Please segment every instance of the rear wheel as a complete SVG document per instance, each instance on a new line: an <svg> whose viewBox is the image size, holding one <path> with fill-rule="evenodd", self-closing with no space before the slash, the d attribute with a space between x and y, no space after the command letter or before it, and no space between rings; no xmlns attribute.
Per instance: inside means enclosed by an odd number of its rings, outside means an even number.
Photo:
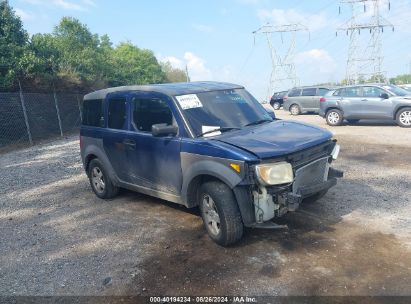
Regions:
<svg viewBox="0 0 411 304"><path fill-rule="evenodd" d="M99 159L93 159L90 163L88 167L88 175L91 187L95 194L100 198L105 199L109 199L114 197L118 194L119 188L114 185L107 173L107 172L102 163Z"/></svg>
<svg viewBox="0 0 411 304"><path fill-rule="evenodd" d="M301 110L299 106L300 105L294 104L290 106L290 111L291 115L297 115L301 114Z"/></svg>
<svg viewBox="0 0 411 304"><path fill-rule="evenodd" d="M236 200L232 191L228 186L223 183L215 181L211 181L203 184L200 189L199 196L199 204L202 218L209 236L219 245L226 246L234 243L241 239L243 234L244 229L239 209Z"/></svg>
<svg viewBox="0 0 411 304"><path fill-rule="evenodd" d="M274 109L275 110L279 110L281 106L282 105L278 102L274 102L272 106Z"/></svg>
<svg viewBox="0 0 411 304"><path fill-rule="evenodd" d="M347 122L350 124L355 124L359 122L359 119L347 119Z"/></svg>
<svg viewBox="0 0 411 304"><path fill-rule="evenodd" d="M332 109L327 112L326 117L327 124L331 126L338 126L342 124L343 119L343 115L341 111L337 109Z"/></svg>
<svg viewBox="0 0 411 304"><path fill-rule="evenodd" d="M397 123L400 127L409 128L411 127L411 108L403 108L398 111L396 118Z"/></svg>

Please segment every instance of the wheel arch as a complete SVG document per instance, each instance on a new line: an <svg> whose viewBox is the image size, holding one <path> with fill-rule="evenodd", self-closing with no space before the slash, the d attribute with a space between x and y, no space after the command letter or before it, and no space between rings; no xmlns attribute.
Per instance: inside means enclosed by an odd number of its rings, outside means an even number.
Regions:
<svg viewBox="0 0 411 304"><path fill-rule="evenodd" d="M230 168L219 162L210 160L204 160L195 163L190 166L184 173L182 188L182 197L187 207L193 207L197 205L196 192L200 184L208 180L215 180L220 181L225 184L231 189L232 189L242 181L242 177Z"/></svg>
<svg viewBox="0 0 411 304"><path fill-rule="evenodd" d="M399 112L400 111L405 108L410 108L411 110L411 105L400 105L395 109L393 117L394 120L398 119L397 118L397 116Z"/></svg>

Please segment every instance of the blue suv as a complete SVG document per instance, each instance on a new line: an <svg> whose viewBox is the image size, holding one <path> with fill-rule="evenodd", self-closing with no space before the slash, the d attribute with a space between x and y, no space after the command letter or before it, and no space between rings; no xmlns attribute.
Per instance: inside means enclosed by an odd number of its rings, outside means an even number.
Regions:
<svg viewBox="0 0 411 304"><path fill-rule="evenodd" d="M303 199L316 200L325 194L329 188L335 185L337 177L342 177L342 173L330 167L331 162L338 157L339 148L331 133L318 127L300 123L273 119L255 98L240 85L214 82L194 82L187 83L116 87L93 92L84 97L82 113L83 117L80 135L81 157L93 191L101 199L112 199L122 187L183 205L188 208L199 207L207 231L212 239L220 245L229 245L242 238L244 227L266 228L272 226L271 220L297 208Z"/></svg>

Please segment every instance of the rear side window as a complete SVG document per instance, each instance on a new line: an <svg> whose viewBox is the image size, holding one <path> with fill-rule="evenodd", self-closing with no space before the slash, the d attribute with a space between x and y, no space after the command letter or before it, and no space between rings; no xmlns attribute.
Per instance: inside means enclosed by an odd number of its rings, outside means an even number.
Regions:
<svg viewBox="0 0 411 304"><path fill-rule="evenodd" d="M319 88L318 91L318 96L322 96L326 95L329 91L329 89L323 88Z"/></svg>
<svg viewBox="0 0 411 304"><path fill-rule="evenodd" d="M82 124L88 126L92 126L99 127L100 125L100 121L103 115L101 114L103 113L102 108L102 104L103 104L101 99L97 100L86 100L83 102L82 119Z"/></svg>
<svg viewBox="0 0 411 304"><path fill-rule="evenodd" d="M109 100L108 115L108 127L114 129L125 129L126 127L126 99L124 98L114 98Z"/></svg>
<svg viewBox="0 0 411 304"><path fill-rule="evenodd" d="M156 98L147 99L137 98L133 98L132 102L133 110L133 118L132 122L134 129L145 132L152 132L152 125L157 124L163 123L169 125L173 125L173 118L171 110L166 102L160 99Z"/></svg>
<svg viewBox="0 0 411 304"><path fill-rule="evenodd" d="M316 88L305 88L307 89L303 89L302 92L302 96L316 96L316 90L317 92Z"/></svg>
<svg viewBox="0 0 411 304"><path fill-rule="evenodd" d="M300 96L301 92L301 89L293 89L293 91L292 89L288 95L288 97L291 97Z"/></svg>
<svg viewBox="0 0 411 304"><path fill-rule="evenodd" d="M348 97L361 97L360 87L350 87L345 89L344 94L343 96Z"/></svg>

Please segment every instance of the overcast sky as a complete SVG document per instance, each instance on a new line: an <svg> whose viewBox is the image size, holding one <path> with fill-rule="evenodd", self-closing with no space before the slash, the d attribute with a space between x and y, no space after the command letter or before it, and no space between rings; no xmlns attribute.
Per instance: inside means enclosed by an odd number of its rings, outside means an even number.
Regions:
<svg viewBox="0 0 411 304"><path fill-rule="evenodd" d="M252 32L267 22L274 24L303 23L310 31L297 34L295 65L302 85L340 80L344 78L349 39L342 31L336 37L336 28L344 24L350 17L349 7L341 4L341 14L339 14L340 1L320 0L311 1L291 0L176 0L171 1L161 0L116 1L88 0L10 0L11 5L22 19L26 28L30 34L51 32L62 16L74 16L87 25L93 33L109 35L114 44L128 40L140 47L153 50L159 60L169 60L174 66L182 68L187 64L191 80L213 80L233 82L245 85L258 99L266 98L271 68L271 64L267 42L263 36L253 36ZM388 0L381 0L381 14L395 26L394 32L390 29L385 30L383 36L384 69L389 77L410 72L411 65L411 0L391 0L391 11L388 11ZM280 54L287 48L290 37L286 35L273 37L274 44ZM369 33L365 32L360 34L365 40L369 39Z"/></svg>

